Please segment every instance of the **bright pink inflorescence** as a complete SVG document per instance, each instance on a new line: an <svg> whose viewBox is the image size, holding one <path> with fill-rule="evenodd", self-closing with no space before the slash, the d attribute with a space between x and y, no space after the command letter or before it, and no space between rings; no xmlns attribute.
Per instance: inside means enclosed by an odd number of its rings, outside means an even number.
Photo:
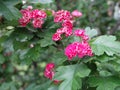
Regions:
<svg viewBox="0 0 120 90"><path fill-rule="evenodd" d="M68 58L70 60L75 57L78 56L79 58L83 58L85 56L92 56L93 55L92 50L88 42L89 38L86 34L85 36L85 31L83 30L76 30L74 33L75 36L78 36L82 38L82 42L73 42L73 43L68 45L65 50L65 54Z"/></svg>
<svg viewBox="0 0 120 90"><path fill-rule="evenodd" d="M50 79L51 80L52 80L55 74L54 70L55 66L55 64L53 63L48 63L45 68L44 75L46 77ZM58 80L53 80L54 84L57 84L61 81Z"/></svg>
<svg viewBox="0 0 120 90"><path fill-rule="evenodd" d="M27 9L23 9L21 10L22 18L19 19L19 21L20 25L24 27L29 23L31 22L29 21L32 21L33 27L38 28L42 28L42 24L44 23L44 20L47 16L45 12L46 11L35 9L36 10L32 10L32 6L31 8L29 5Z"/></svg>
<svg viewBox="0 0 120 90"><path fill-rule="evenodd" d="M51 81L54 76L54 73L55 75L53 68L54 70L55 64L53 63L48 63L45 68L44 75L46 77L50 79Z"/></svg>
<svg viewBox="0 0 120 90"><path fill-rule="evenodd" d="M54 18L54 22L58 23L62 23L62 27L58 29L57 30L55 34L53 35L52 40L57 41L63 39L61 37L62 33L63 35L64 33L67 38L68 36L72 35L73 24L72 17L71 13L69 11L65 10L60 10L56 12L55 11Z"/></svg>
<svg viewBox="0 0 120 90"><path fill-rule="evenodd" d="M54 18L54 22L63 22L65 20L71 20L72 17L70 12L66 10L60 10L56 12L55 11Z"/></svg>
<svg viewBox="0 0 120 90"><path fill-rule="evenodd" d="M88 35L85 35L85 30L75 30L74 35L77 36L81 37L82 38L84 42L89 40L89 39Z"/></svg>

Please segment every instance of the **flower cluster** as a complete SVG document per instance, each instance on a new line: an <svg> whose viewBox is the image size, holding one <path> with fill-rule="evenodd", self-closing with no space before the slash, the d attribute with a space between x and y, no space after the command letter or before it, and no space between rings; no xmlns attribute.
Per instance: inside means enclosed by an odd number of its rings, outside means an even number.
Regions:
<svg viewBox="0 0 120 90"><path fill-rule="evenodd" d="M92 50L88 42L89 38L86 34L85 36L85 31L83 30L76 30L74 33L75 36L78 36L82 38L82 41L80 42L73 42L73 43L68 45L65 50L65 54L68 58L70 60L74 57L78 56L79 58L83 58L85 56L92 56L93 54L92 55Z"/></svg>
<svg viewBox="0 0 120 90"><path fill-rule="evenodd" d="M51 81L52 79L53 78L55 73L54 74L53 68L54 70L55 64L53 63L48 63L45 68L44 75L46 77L50 79Z"/></svg>
<svg viewBox="0 0 120 90"><path fill-rule="evenodd" d="M21 17L19 20L20 25L24 27L30 22L32 22L33 26L33 27L38 28L42 28L42 24L44 23L44 20L47 16L45 12L46 11L36 9L34 10L33 11L31 7L26 8L28 9L23 9L20 11L22 15L22 19Z"/></svg>
<svg viewBox="0 0 120 90"><path fill-rule="evenodd" d="M85 30L75 30L74 35L77 36L81 37L83 41L83 42L87 42L89 39L88 35L85 35Z"/></svg>
<svg viewBox="0 0 120 90"><path fill-rule="evenodd" d="M53 63L48 63L45 68L44 75L46 77L50 79L51 80L52 80L55 74L54 70L55 64ZM58 80L53 80L54 84L57 84L61 81Z"/></svg>
<svg viewBox="0 0 120 90"><path fill-rule="evenodd" d="M66 10L60 10L54 13L54 22L58 23L62 23L62 27L58 29L57 30L55 34L53 35L52 40L57 41L62 39L61 36L63 34L65 34L66 38L67 37L71 35L72 35L73 23L73 17L78 17L82 16L82 13L77 10L73 11L72 14L68 11Z"/></svg>
<svg viewBox="0 0 120 90"><path fill-rule="evenodd" d="M64 34L66 35L64 36L70 36L72 34L73 24L72 20L72 16L70 12L66 10L60 10L56 12L55 11L54 18L54 22L59 23L57 22L62 23L62 27L58 29L57 30L55 34L53 35L52 40L56 41L61 40L61 35Z"/></svg>

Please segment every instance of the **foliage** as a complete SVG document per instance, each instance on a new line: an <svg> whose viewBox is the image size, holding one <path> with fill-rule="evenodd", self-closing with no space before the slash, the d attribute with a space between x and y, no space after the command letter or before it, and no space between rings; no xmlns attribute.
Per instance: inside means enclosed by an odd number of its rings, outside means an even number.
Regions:
<svg viewBox="0 0 120 90"><path fill-rule="evenodd" d="M119 90L120 86L120 54L119 27L117 32L113 33L115 35L108 35L111 30L110 28L114 27L116 25L116 21L110 16L108 14L109 5L107 0L90 0L86 1L82 0L70 0L66 1L62 0L61 1L57 0L28 0L24 5L21 1L15 0L1 0L0 3L0 76L1 74L0 81L0 90ZM90 37L89 43L91 47L93 52L93 56L91 57L88 56L81 58L76 57L71 61L65 56L64 51L66 46L75 41L81 40L80 38L72 36L66 37L62 36L62 40L56 42L51 39L56 30L62 26L59 23L55 24L51 11L52 9L57 10L62 9L66 9L72 11L76 9L83 12L83 16L80 18L75 18L75 21L74 25L75 29L81 28L85 28L85 34ZM27 6L31 5L35 8L44 10L47 14L47 18L46 18L44 23L41 28L35 28L29 24L25 27L21 27L18 23L18 19L21 17L20 10L27 7ZM44 69L47 63L51 62L55 63L55 67L53 71L55 72L55 75L52 81L44 77ZM59 82L55 84L54 80L59 80ZM118 1L116 0L113 2L115 3Z"/></svg>

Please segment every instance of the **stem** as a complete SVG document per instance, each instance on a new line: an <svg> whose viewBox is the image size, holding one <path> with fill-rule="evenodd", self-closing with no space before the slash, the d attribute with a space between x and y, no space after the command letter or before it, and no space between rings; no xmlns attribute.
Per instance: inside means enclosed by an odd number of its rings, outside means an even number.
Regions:
<svg viewBox="0 0 120 90"><path fill-rule="evenodd" d="M57 11L58 10L62 9L61 8L60 3L61 1L60 0L56 0Z"/></svg>
<svg viewBox="0 0 120 90"><path fill-rule="evenodd" d="M115 33L120 25L120 20L118 21L117 21L116 25L110 30L109 34L111 35Z"/></svg>

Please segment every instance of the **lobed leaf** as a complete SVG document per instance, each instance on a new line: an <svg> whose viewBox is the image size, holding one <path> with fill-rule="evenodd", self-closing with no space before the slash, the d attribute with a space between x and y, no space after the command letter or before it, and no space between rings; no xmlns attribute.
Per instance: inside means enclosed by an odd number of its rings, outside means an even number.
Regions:
<svg viewBox="0 0 120 90"><path fill-rule="evenodd" d="M91 46L94 53L94 54L99 56L104 54L105 53L110 56L114 56L112 55L120 53L120 42L116 41L116 37L115 36L111 36L103 35L104 36L100 36L96 38L96 39L91 42Z"/></svg>
<svg viewBox="0 0 120 90"><path fill-rule="evenodd" d="M63 80L63 81L60 85L58 90L77 90L81 88L82 87L82 83L81 78L83 78L89 75L90 71L84 64L80 64L76 65L72 65L66 66L62 66L57 69L57 73L55 75L55 79L58 80Z"/></svg>

